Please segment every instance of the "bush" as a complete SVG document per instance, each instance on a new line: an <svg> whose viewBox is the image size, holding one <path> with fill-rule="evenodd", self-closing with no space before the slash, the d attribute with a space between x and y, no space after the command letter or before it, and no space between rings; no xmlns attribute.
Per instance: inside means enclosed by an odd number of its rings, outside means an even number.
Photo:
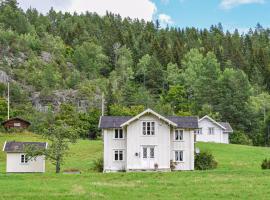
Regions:
<svg viewBox="0 0 270 200"><path fill-rule="evenodd" d="M262 161L261 168L264 169L270 169L270 158L269 160L265 159Z"/></svg>
<svg viewBox="0 0 270 200"><path fill-rule="evenodd" d="M207 152L200 152L200 153L195 155L195 169L198 170L203 170L214 169L216 168L218 163L215 161L214 157L211 153L206 151Z"/></svg>
<svg viewBox="0 0 270 200"><path fill-rule="evenodd" d="M242 132L238 131L233 132L235 133L230 134L230 143L235 144L249 145L253 145L252 142L251 138L250 140L249 137L247 135Z"/></svg>
<svg viewBox="0 0 270 200"><path fill-rule="evenodd" d="M93 169L98 172L103 172L103 158L98 158L100 159L95 160L93 164Z"/></svg>

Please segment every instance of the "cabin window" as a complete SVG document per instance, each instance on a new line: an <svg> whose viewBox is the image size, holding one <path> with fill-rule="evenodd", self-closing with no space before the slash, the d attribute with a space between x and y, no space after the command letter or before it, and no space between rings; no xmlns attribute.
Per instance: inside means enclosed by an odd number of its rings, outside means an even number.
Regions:
<svg viewBox="0 0 270 200"><path fill-rule="evenodd" d="M155 122L143 122L142 125L142 129L143 135L155 135Z"/></svg>
<svg viewBox="0 0 270 200"><path fill-rule="evenodd" d="M185 131L181 130L175 130L175 141L182 141L183 139L183 132Z"/></svg>
<svg viewBox="0 0 270 200"><path fill-rule="evenodd" d="M14 127L20 127L21 125L21 123L17 122L18 123L14 123Z"/></svg>
<svg viewBox="0 0 270 200"><path fill-rule="evenodd" d="M117 161L123 161L123 150L115 150L114 153L114 160Z"/></svg>
<svg viewBox="0 0 270 200"><path fill-rule="evenodd" d="M28 163L28 157L26 155L22 154L21 157L21 163L25 163L23 164Z"/></svg>
<svg viewBox="0 0 270 200"><path fill-rule="evenodd" d="M123 139L124 137L123 133L123 129L115 129L114 139Z"/></svg>
<svg viewBox="0 0 270 200"><path fill-rule="evenodd" d="M175 161L178 162L182 162L183 160L183 151L175 151Z"/></svg>
<svg viewBox="0 0 270 200"><path fill-rule="evenodd" d="M213 135L214 133L214 127L209 127L208 130L209 135Z"/></svg>

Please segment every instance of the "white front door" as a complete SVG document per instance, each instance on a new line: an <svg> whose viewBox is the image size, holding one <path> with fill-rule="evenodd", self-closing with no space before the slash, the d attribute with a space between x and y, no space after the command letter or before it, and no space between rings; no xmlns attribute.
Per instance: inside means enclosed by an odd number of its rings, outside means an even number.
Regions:
<svg viewBox="0 0 270 200"><path fill-rule="evenodd" d="M142 166L143 169L154 169L156 152L155 151L155 146L142 146L141 154Z"/></svg>

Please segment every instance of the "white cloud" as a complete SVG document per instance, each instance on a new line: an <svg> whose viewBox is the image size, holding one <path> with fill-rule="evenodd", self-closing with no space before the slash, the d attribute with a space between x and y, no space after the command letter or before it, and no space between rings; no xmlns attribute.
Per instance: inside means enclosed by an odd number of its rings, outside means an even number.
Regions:
<svg viewBox="0 0 270 200"><path fill-rule="evenodd" d="M264 0L222 0L220 4L220 7L223 9L230 9L237 6L244 4L252 4L257 3L262 4L266 1Z"/></svg>
<svg viewBox="0 0 270 200"><path fill-rule="evenodd" d="M69 0L65 1L59 0L49 0L43 1L31 0L18 0L20 5L24 10L30 7L35 8L44 13L48 12L48 10L52 7L59 11L68 12L75 12L80 13L88 11L91 12L95 12L101 15L105 15L107 10L114 13L119 14L123 17L137 18L142 19L149 21L152 20L153 16L157 10L155 3L150 0L91 0Z"/></svg>
<svg viewBox="0 0 270 200"><path fill-rule="evenodd" d="M161 27L166 27L167 25L171 25L175 23L173 21L171 17L172 16L170 16L166 14L162 13L163 14L159 14L158 17Z"/></svg>

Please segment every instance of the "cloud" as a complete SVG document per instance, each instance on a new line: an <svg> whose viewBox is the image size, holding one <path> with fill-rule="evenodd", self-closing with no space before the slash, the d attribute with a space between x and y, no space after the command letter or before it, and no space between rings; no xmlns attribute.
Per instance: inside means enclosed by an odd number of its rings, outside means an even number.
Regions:
<svg viewBox="0 0 270 200"><path fill-rule="evenodd" d="M253 4L257 3L262 4L266 1L264 0L222 0L220 4L220 7L223 9L230 9L237 6L245 4Z"/></svg>
<svg viewBox="0 0 270 200"><path fill-rule="evenodd" d="M116 14L120 14L123 17L129 17L133 19L135 18L142 19L149 21L153 20L153 15L156 13L157 9L156 5L150 0L135 0L137 1L131 0L64 0L66 1L58 0L49 0L43 1L31 0L18 0L20 6L24 9L31 7L36 8L43 13L47 13L52 6L56 10L66 12L75 12L80 13L88 11L91 12L95 12L101 15L105 15L107 10Z"/></svg>
<svg viewBox="0 0 270 200"><path fill-rule="evenodd" d="M159 14L158 17L161 27L166 27L167 25L171 25L175 23L173 21L171 17L172 16L170 16L166 14L162 13L163 14Z"/></svg>

